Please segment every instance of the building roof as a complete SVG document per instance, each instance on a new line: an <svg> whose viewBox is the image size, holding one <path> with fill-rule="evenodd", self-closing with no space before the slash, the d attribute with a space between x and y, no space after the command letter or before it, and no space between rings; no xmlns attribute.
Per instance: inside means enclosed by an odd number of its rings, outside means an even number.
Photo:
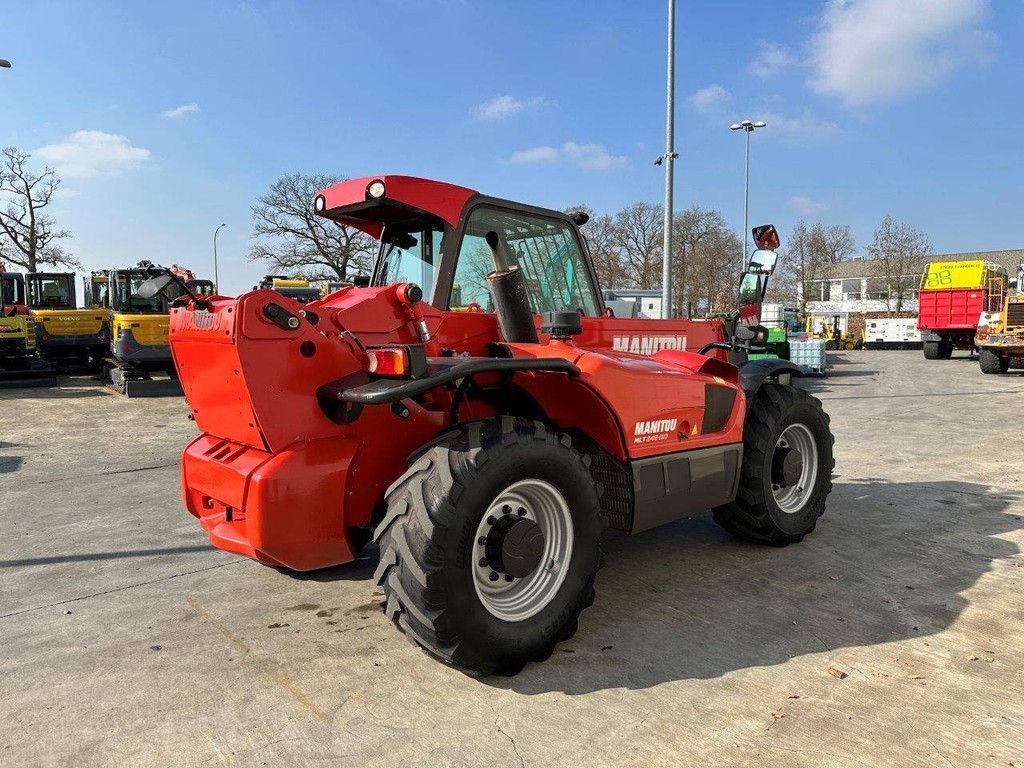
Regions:
<svg viewBox="0 0 1024 768"><path fill-rule="evenodd" d="M1024 248L988 251L932 254L921 260L919 264L919 271L923 272L926 264L935 261L956 261L979 260L993 262L1005 268L1011 276L1016 274L1018 264L1024 262ZM875 260L867 259L855 259L857 260L844 261L831 266L827 271L827 275L820 278L834 280L880 276L875 266Z"/></svg>

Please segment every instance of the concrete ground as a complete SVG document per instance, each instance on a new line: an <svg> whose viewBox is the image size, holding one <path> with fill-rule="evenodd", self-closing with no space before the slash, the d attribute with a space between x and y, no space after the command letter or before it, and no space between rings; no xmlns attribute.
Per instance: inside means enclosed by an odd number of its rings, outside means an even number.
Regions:
<svg viewBox="0 0 1024 768"><path fill-rule="evenodd" d="M178 452L194 432L181 399L124 400L84 379L66 380L58 390L0 392L0 764L100 766L588 766L1024 766L1024 509L1019 424L1024 396L1022 375L983 376L974 360L924 361L920 352L852 352L833 355L833 376L810 383L832 416L837 460L834 492L818 529L800 545L770 550L733 541L704 517L635 536L612 538L594 606L583 615L579 633L549 660L513 678L473 680L428 659L390 627L371 579L375 553L351 566L296 578L213 549L179 501Z"/></svg>

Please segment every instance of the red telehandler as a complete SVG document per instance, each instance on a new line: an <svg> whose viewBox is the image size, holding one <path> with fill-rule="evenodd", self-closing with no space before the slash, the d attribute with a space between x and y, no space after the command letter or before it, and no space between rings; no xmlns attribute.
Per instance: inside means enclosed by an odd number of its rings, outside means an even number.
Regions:
<svg viewBox="0 0 1024 768"><path fill-rule="evenodd" d="M184 502L216 546L282 569L307 571L350 561L372 534L381 549L376 579L387 596L386 613L406 636L437 658L470 674L514 674L528 661L546 659L558 642L573 636L580 612L592 602L606 528L634 533L712 509L717 522L739 537L779 546L799 541L816 526L831 489L834 438L819 401L790 382L800 371L786 360L744 360L767 336L755 320L779 242L773 226L754 230L758 247L740 287L742 312L728 327L717 321L619 319L607 313L580 227L586 218L497 199L451 184L400 176L379 176L341 182L316 195L315 214L370 233L382 243L367 287L349 286L305 306L272 290L256 290L236 298L184 296L172 310L170 341L184 391L201 434L184 449L181 471ZM177 278L168 273L151 279L139 292L155 296Z"/></svg>

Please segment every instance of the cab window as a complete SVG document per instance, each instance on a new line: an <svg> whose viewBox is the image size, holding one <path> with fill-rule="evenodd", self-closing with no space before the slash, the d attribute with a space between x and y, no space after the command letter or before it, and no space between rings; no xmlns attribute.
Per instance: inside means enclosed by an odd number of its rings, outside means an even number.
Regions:
<svg viewBox="0 0 1024 768"><path fill-rule="evenodd" d="M405 282L417 284L422 290L424 302L431 300L435 278L437 260L439 256L443 231L440 227L413 228L393 228L385 230L372 284L381 286Z"/></svg>
<svg viewBox="0 0 1024 768"><path fill-rule="evenodd" d="M485 276L494 270L493 259L485 238L489 231L495 231L504 243L511 263L519 267L525 278L532 310L536 313L564 310L577 310L588 316L598 316L599 306L586 261L573 228L564 221L522 212L480 206L469 215L460 248L448 308L456 311L476 304L484 311L493 311L493 303Z"/></svg>

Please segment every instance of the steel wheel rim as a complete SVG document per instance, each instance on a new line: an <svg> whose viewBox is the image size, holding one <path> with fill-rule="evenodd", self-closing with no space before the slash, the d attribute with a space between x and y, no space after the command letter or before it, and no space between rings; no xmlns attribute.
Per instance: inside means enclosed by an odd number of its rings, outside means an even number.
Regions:
<svg viewBox="0 0 1024 768"><path fill-rule="evenodd" d="M783 513L794 514L802 510L814 491L818 470L818 451L816 442L809 428L805 424L795 423L788 426L777 439L773 459L779 450L795 450L801 453L801 466L799 479L794 485L783 486L775 483L776 478L772 477L772 491L775 502Z"/></svg>
<svg viewBox="0 0 1024 768"><path fill-rule="evenodd" d="M539 613L552 601L565 580L572 552L574 533L570 508L561 492L547 481L530 478L511 484L497 495L483 515L477 529L473 544L472 576L476 594L487 611L498 619L509 622L521 622ZM494 569L489 565L484 565L485 546L481 543L489 534L494 524L489 521L509 514L535 521L543 533L544 543L539 566L526 576L509 581L500 573L497 580L490 579Z"/></svg>

